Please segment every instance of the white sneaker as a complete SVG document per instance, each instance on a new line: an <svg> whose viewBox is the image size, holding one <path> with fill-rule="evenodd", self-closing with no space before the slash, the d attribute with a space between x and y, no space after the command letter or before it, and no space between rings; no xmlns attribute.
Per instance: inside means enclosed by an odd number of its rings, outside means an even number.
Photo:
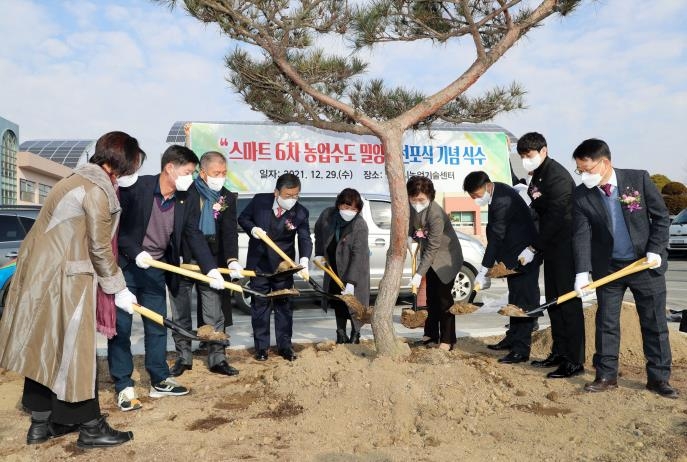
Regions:
<svg viewBox="0 0 687 462"><path fill-rule="evenodd" d="M121 411L128 411L140 409L142 406L140 401L137 397L134 387L127 387L117 394L117 405Z"/></svg>
<svg viewBox="0 0 687 462"><path fill-rule="evenodd" d="M180 396L185 395L189 393L189 389L185 387L180 385L174 378L168 376L168 378L156 384L153 384L150 389L149 396L153 398L158 398L166 396Z"/></svg>

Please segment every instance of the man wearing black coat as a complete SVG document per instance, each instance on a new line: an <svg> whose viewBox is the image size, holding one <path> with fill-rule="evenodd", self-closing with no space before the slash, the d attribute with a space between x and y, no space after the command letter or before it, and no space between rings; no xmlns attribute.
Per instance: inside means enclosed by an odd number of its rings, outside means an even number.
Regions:
<svg viewBox="0 0 687 462"><path fill-rule="evenodd" d="M572 195L575 185L571 175L564 167L549 156L546 140L540 133L530 132L520 138L517 145L517 150L523 161L523 166L532 176L527 192L531 200L530 206L536 213L538 224L538 236L533 245L534 253L528 250L521 257L523 261L529 261L538 251L543 254L545 293L547 302L573 290L575 277L572 246ZM575 376L583 373L584 354L585 348L584 317L581 299L577 297L549 309L553 342L552 352L546 359L532 362L535 367L559 367L547 375L548 378L563 378Z"/></svg>

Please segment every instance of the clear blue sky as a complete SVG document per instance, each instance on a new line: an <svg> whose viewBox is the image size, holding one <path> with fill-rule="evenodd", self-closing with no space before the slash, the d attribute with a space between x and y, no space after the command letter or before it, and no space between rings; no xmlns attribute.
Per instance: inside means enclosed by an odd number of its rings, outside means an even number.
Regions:
<svg viewBox="0 0 687 462"><path fill-rule="evenodd" d="M20 140L43 138L94 138L116 128L136 136L149 155L145 173L156 172L166 133L175 120L265 120L261 114L251 112L227 84L223 58L234 46L213 27L201 24L178 9L174 11L148 1L52 1L4 0L0 20L0 115L20 124ZM527 89L527 110L498 117L495 121L518 135L534 130L546 135L552 155L572 170L571 152L581 140L591 137L604 138L610 145L616 167L642 168L682 181L687 181L686 138L682 132L687 129L687 13L683 0L636 2L622 0L587 2L569 18L552 18L521 41L469 91L472 96L492 86L518 81ZM444 47L423 43L382 46L363 56L370 61L368 77L383 77L391 84L397 83L429 93L438 90L461 73L473 52L468 40Z"/></svg>

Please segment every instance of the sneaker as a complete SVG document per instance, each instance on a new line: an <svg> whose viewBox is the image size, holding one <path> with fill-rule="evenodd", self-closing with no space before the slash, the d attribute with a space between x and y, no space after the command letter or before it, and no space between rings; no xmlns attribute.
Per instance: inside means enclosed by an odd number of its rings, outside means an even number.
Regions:
<svg viewBox="0 0 687 462"><path fill-rule="evenodd" d="M140 409L142 406L140 401L137 397L134 387L127 387L117 394L117 405L121 411L128 411Z"/></svg>
<svg viewBox="0 0 687 462"><path fill-rule="evenodd" d="M180 385L174 378L168 376L168 378L156 384L152 385L150 389L149 396L153 398L158 398L166 396L180 396L185 395L189 393L189 389Z"/></svg>

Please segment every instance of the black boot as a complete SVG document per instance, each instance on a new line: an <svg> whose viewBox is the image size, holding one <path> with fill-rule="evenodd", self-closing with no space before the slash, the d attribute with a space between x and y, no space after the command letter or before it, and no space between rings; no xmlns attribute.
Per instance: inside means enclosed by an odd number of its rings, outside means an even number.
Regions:
<svg viewBox="0 0 687 462"><path fill-rule="evenodd" d="M27 444L41 444L49 439L59 437L78 430L79 426L77 425L65 425L53 422L49 420L39 420L32 417L30 426L27 435Z"/></svg>
<svg viewBox="0 0 687 462"><path fill-rule="evenodd" d="M350 341L350 343L355 344L360 344L360 332L356 330L353 328L351 332Z"/></svg>
<svg viewBox="0 0 687 462"><path fill-rule="evenodd" d="M118 431L109 426L104 415L98 418L80 425L79 430L79 436L77 442L77 447L84 449L97 448L102 448L114 446L124 443L133 439L133 433L130 431Z"/></svg>
<svg viewBox="0 0 687 462"><path fill-rule="evenodd" d="M345 330L343 329L337 329L336 332L337 336L336 343L339 344L350 343L350 340L346 334Z"/></svg>

